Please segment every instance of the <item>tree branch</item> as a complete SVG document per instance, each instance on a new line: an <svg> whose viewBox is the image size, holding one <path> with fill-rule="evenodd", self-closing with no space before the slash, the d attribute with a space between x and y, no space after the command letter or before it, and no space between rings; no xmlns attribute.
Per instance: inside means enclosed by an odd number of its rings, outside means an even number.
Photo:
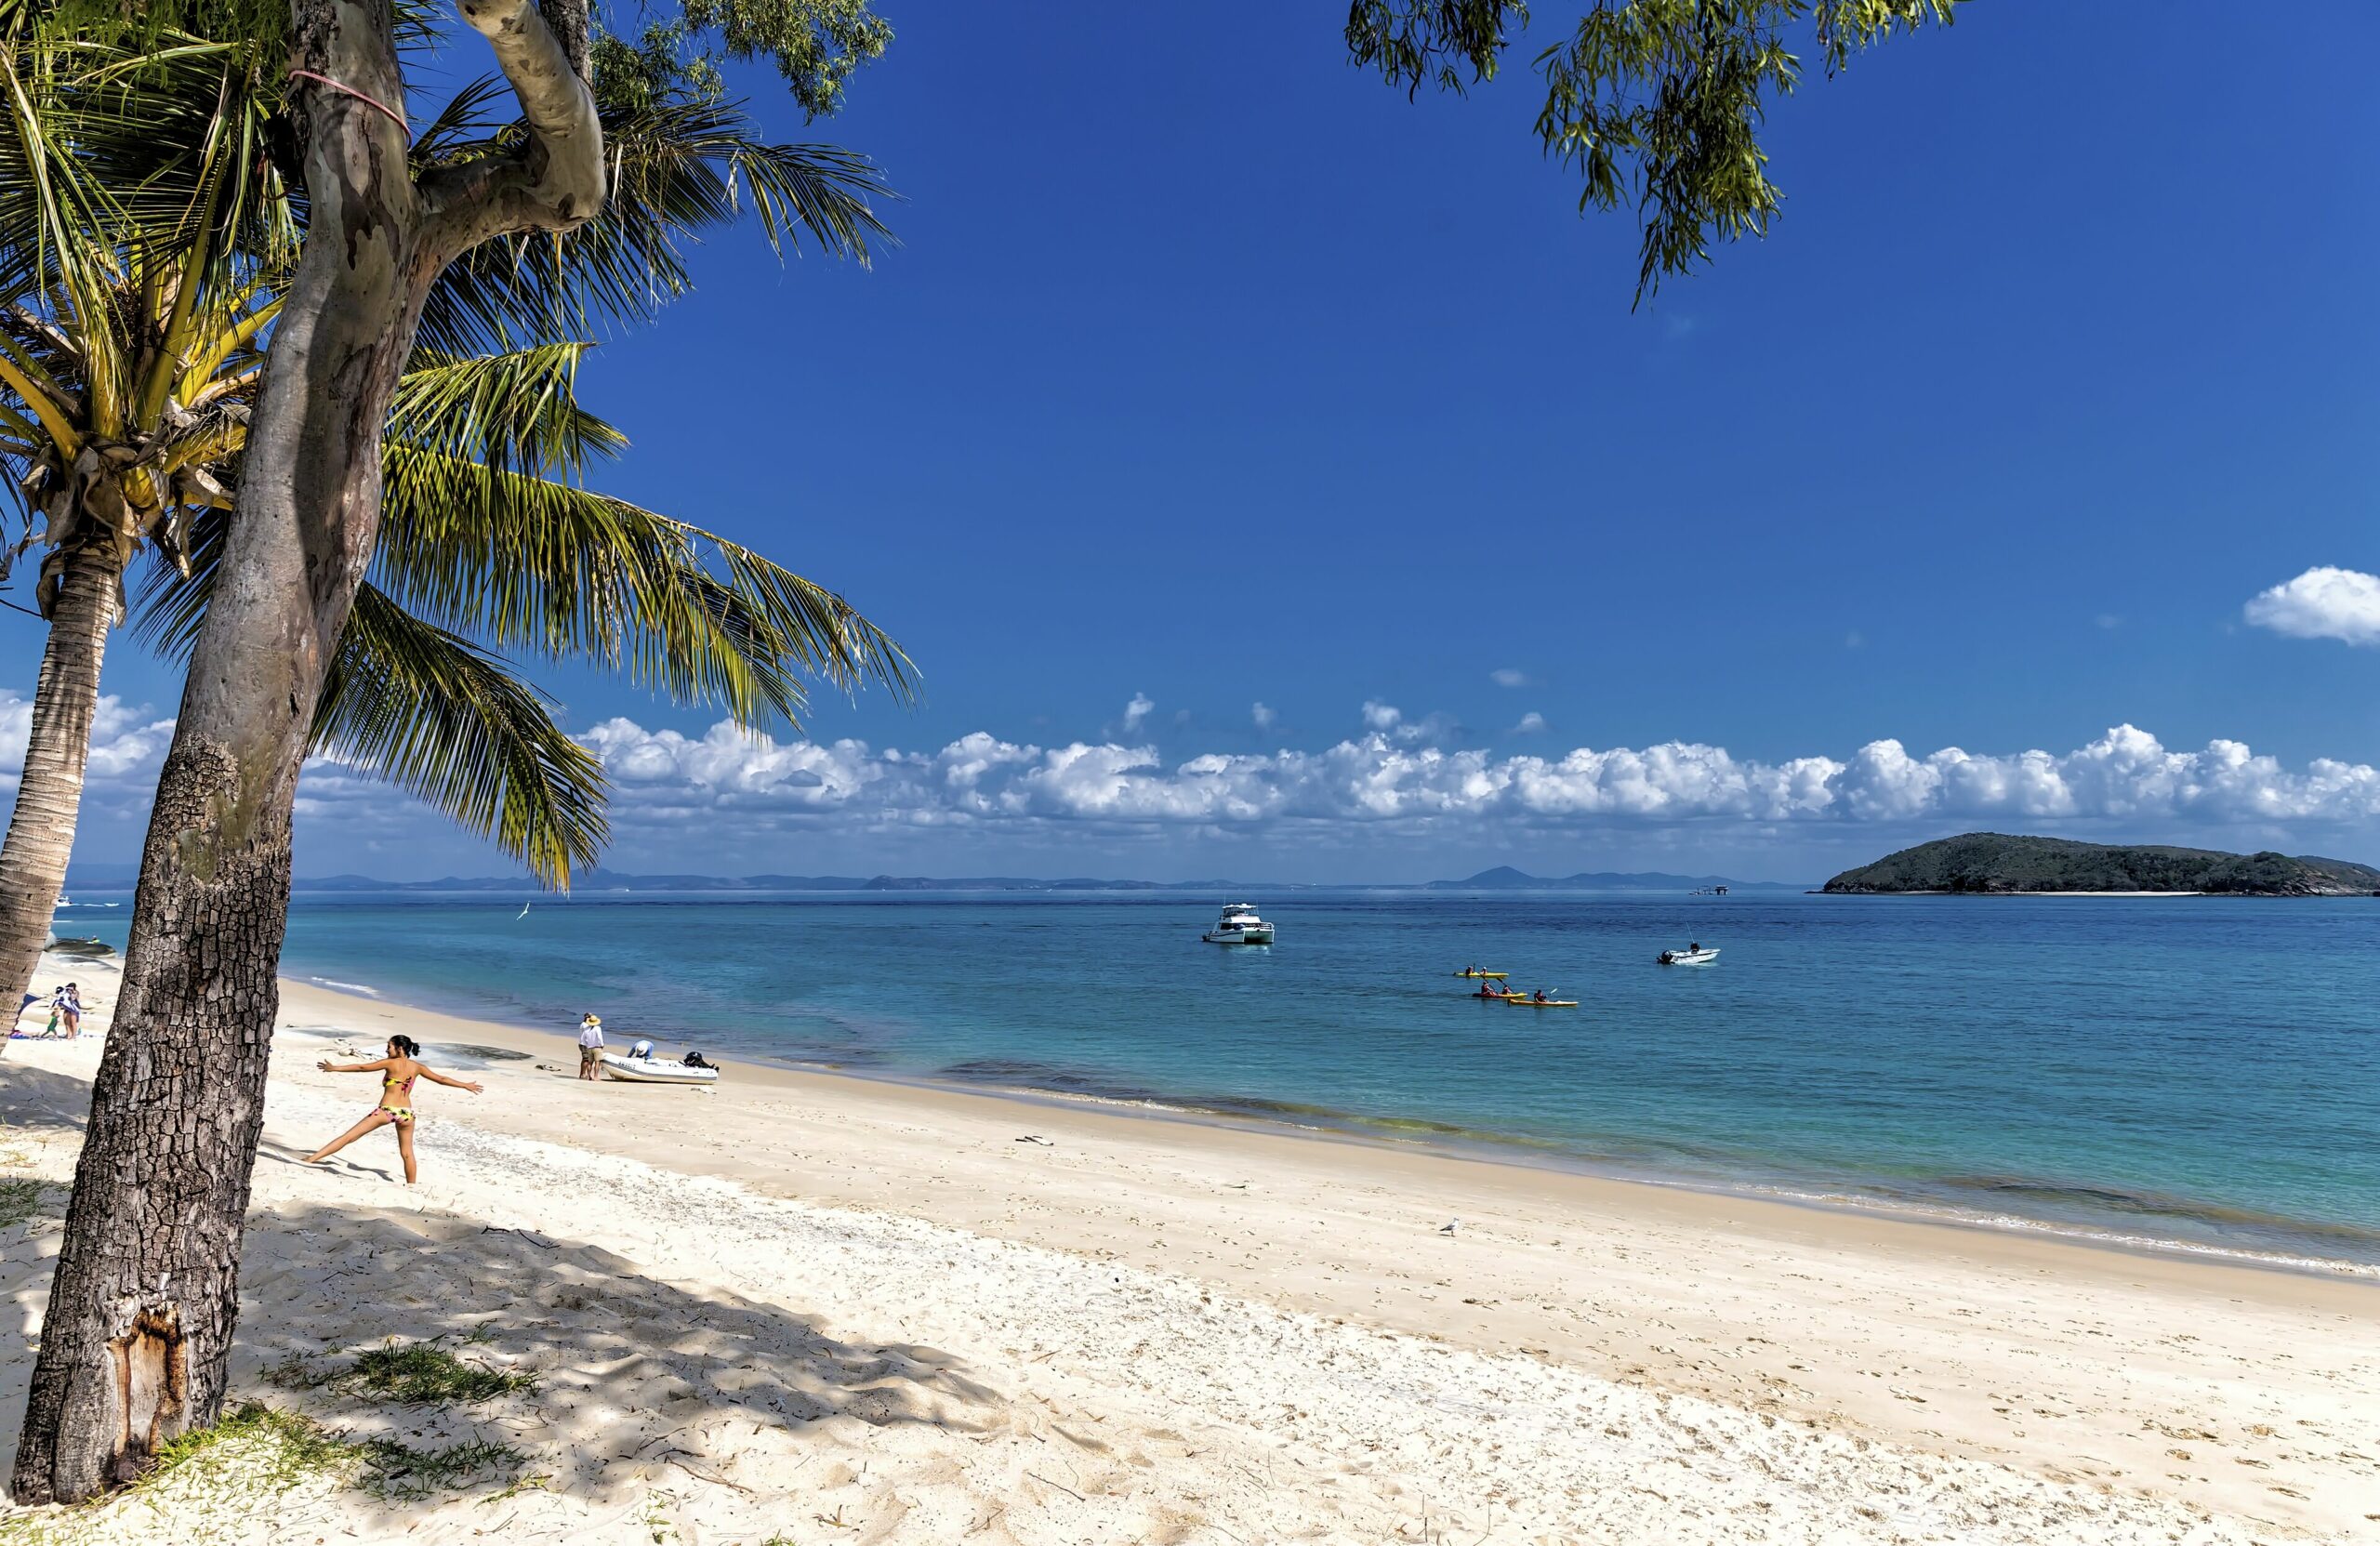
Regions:
<svg viewBox="0 0 2380 1546"><path fill-rule="evenodd" d="M521 231L567 231L598 214L606 192L602 128L590 89L535 0L458 0L462 14L489 42L500 70L514 91L529 133L527 143L517 152L429 174L421 181L431 213L427 235L439 262L447 261L494 235Z"/></svg>

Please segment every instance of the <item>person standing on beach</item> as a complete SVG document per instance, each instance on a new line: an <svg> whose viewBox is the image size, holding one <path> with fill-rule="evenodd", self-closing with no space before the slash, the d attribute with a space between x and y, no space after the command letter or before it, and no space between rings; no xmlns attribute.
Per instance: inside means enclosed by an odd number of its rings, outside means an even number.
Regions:
<svg viewBox="0 0 2380 1546"><path fill-rule="evenodd" d="M596 1079L604 1041L601 1020L591 1012L582 1016L578 1039L580 1053L578 1078L591 1082Z"/></svg>
<svg viewBox="0 0 2380 1546"><path fill-rule="evenodd" d="M82 1011L78 984L69 982L59 993L58 1011L64 1023L66 1037L71 1039L79 1037L79 1025Z"/></svg>
<svg viewBox="0 0 2380 1546"><path fill-rule="evenodd" d="M411 1106L411 1093L417 1078L424 1077L439 1084L478 1094L483 1087L475 1082L456 1080L439 1074L418 1062L419 1045L407 1036L398 1035L388 1039L386 1057L360 1064L337 1065L325 1059L318 1061L317 1068L329 1073L383 1073L382 1097L374 1112L330 1143L308 1156L304 1163L316 1165L379 1126L394 1126L407 1185L416 1183L417 1173L414 1145L415 1113Z"/></svg>

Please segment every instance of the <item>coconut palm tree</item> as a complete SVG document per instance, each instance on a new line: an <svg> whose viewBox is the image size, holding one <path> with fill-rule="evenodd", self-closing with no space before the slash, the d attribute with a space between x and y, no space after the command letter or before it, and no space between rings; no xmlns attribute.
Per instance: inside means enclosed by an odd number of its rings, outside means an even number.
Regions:
<svg viewBox="0 0 2380 1546"><path fill-rule="evenodd" d="M792 721L808 677L907 687L908 667L894 645L838 597L735 545L586 487L588 467L626 443L575 395L588 321L638 316L686 287L681 240L752 205L773 242L805 231L830 249L861 256L882 231L866 205L873 168L831 148L763 146L711 82L682 79L664 38L602 45L616 193L608 218L572 236L455 268L438 292L391 408L384 445L385 516L374 570L347 625L313 727L316 750L399 784L562 887L605 839L602 769L498 653L595 660L683 701L718 703L745 726ZM49 626L16 809L0 853L0 971L20 996L35 967L71 851L106 640L126 609L126 575L144 549L153 557L140 631L167 654L186 654L213 589L266 347L304 225L304 197L278 172L272 89L251 46L169 35L117 46L34 33L0 55L9 123L0 145L0 458L18 478L41 566L33 595ZM507 127L482 118L491 89L478 83L457 93L413 145L417 160L464 156Z"/></svg>

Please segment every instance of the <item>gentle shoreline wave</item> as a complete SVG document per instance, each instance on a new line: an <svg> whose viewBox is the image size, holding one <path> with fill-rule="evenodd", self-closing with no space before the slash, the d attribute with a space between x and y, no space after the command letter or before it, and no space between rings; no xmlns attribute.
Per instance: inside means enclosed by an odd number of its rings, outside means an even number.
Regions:
<svg viewBox="0 0 2380 1546"><path fill-rule="evenodd" d="M1788 1184L1749 1176L1663 1174L1649 1169L1606 1162L1554 1141L1430 1120L1352 1113L1312 1104L1236 1097L1197 1099L1144 1091L1085 1089L1083 1076L1043 1083L994 1081L981 1077L980 1069L944 1069L942 1077L892 1077L800 1060L792 1063L861 1079L1028 1099L1047 1099L1194 1120L1219 1118L1301 1135L1391 1143L1476 1161L1549 1169L1710 1195L1745 1196L1834 1210L1871 1213L1940 1224L2030 1234L2133 1252L2174 1252L2254 1267L2380 1280L2380 1233L2320 1221L2307 1221L2098 1188L2003 1178L1928 1177L1933 1187L2096 1202L2115 1211L2217 1227L2250 1227L2356 1249L2354 1255L2334 1256L2283 1247L2258 1248L1989 1209L1871 1182L1864 1191Z"/></svg>

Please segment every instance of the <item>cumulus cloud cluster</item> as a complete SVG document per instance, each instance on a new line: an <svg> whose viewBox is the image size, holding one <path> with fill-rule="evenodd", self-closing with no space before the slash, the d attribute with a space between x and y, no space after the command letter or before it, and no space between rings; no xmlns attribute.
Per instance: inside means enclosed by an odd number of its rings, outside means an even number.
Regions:
<svg viewBox="0 0 2380 1546"><path fill-rule="evenodd" d="M2294 769L2230 739L2180 751L2127 724L2069 752L1972 753L1955 747L1916 756L1897 740L1876 740L1848 753L1763 761L1699 742L1514 756L1443 745L1442 726L1376 701L1364 705L1365 733L1323 749L1163 757L1155 746L1114 742L1035 745L975 732L932 751L745 736L724 721L695 736L613 718L580 737L602 759L614 786L614 825L625 833L803 830L831 824L840 831L1216 831L1328 839L1366 832L1458 835L1479 829L1542 830L1730 823L1773 830L1959 823L2059 828L2105 821L2135 837L2147 831L2368 824L2380 815L2380 769L2322 758ZM173 723L108 697L97 719L86 803L90 811L137 819L145 808ZM390 787L318 759L301 785L300 819L335 820L346 840L399 834L437 819ZM31 715L22 696L0 690L0 790L13 791Z"/></svg>
<svg viewBox="0 0 2380 1546"><path fill-rule="evenodd" d="M2199 824L2362 822L2380 814L2380 770L2322 759L2295 771L2228 739L2177 751L2126 724L2069 753L1972 754L1956 747L1916 757L1896 740L1876 740L1841 759L1818 754L1774 763L1737 758L1721 747L1685 742L1535 757L1415 744L1401 713L1375 702L1364 707L1368 733L1316 752L1214 753L1170 761L1150 746L1076 743L1045 747L972 733L935 751L877 750L854 739L827 744L747 739L723 722L697 739L615 718L586 735L618 786L618 816L668 820L700 810L788 825L828 819L915 827L1065 823L1173 826L1499 823L1525 826L1738 821L1750 823L2171 820Z"/></svg>
<svg viewBox="0 0 2380 1546"><path fill-rule="evenodd" d="M2245 616L2249 623L2292 637L2336 639L2352 645L2380 644L2380 576L2334 566L2318 566L2258 594L2246 604Z"/></svg>

